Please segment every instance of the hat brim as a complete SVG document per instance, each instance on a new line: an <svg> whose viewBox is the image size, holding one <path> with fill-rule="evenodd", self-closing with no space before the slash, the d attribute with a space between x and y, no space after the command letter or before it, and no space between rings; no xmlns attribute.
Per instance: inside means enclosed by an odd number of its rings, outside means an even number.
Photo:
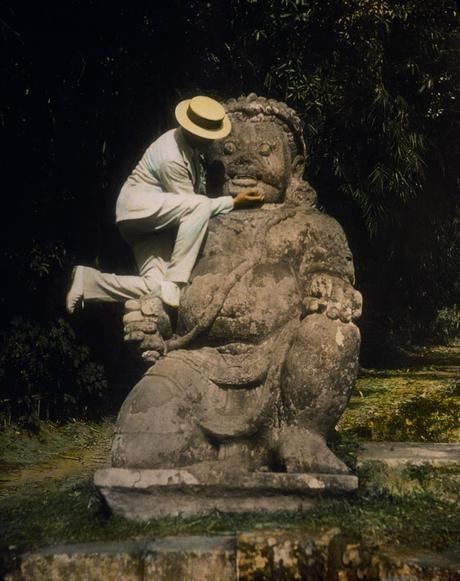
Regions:
<svg viewBox="0 0 460 581"><path fill-rule="evenodd" d="M176 106L175 113L176 119L181 126L188 131L193 134L206 139L222 139L230 134L232 127L229 117L225 115L222 123L222 127L217 130L210 130L202 128L191 121L187 115L187 110L191 99L189 99L182 101Z"/></svg>

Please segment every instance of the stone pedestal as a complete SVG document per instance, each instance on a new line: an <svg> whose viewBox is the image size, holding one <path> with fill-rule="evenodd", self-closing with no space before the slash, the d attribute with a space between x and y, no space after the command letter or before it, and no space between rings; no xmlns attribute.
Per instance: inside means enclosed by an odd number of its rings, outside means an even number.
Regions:
<svg viewBox="0 0 460 581"><path fill-rule="evenodd" d="M293 511L311 509L319 499L330 495L335 497L354 492L358 486L358 478L352 475L265 473L234 474L226 478L210 475L200 476L187 469L164 469L160 470L146 469L141 470L117 468L99 469L95 475L95 483L107 502L114 514L133 520L142 521L174 516L203 516L217 511L231 513Z"/></svg>

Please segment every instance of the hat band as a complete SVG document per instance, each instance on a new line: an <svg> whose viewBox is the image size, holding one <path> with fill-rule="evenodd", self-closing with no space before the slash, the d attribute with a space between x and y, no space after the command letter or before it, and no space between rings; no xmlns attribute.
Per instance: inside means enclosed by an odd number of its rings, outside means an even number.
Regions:
<svg viewBox="0 0 460 581"><path fill-rule="evenodd" d="M187 117L196 125L204 129L208 130L212 130L216 131L222 129L223 125L223 120L212 120L204 118L196 114L193 110L189 104L187 111Z"/></svg>

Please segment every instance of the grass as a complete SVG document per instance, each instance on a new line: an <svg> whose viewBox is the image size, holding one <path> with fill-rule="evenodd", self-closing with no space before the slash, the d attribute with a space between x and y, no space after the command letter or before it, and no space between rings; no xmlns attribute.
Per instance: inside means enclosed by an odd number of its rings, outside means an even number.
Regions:
<svg viewBox="0 0 460 581"><path fill-rule="evenodd" d="M311 531L338 527L352 536L360 537L379 545L404 545L435 549L444 549L458 542L460 527L459 499L460 487L458 476L454 471L445 469L427 469L391 471L382 467L376 471L374 464L372 468L364 467L359 475L361 480L361 490L354 499L324 501L311 512L294 514L281 513L268 516L248 514L231 516L218 514L201 518L178 518L164 519L148 523L132 523L121 518L110 517L92 484L90 476L69 481L51 482L35 489L25 489L0 500L2 519L0 527L1 547L4 567L13 565L18 555L26 550L52 544L91 541L121 540L134 537L198 534L212 534L240 530L267 529L285 527Z"/></svg>
<svg viewBox="0 0 460 581"><path fill-rule="evenodd" d="M375 372L368 370L358 381L347 408L338 425L338 430L343 434L361 440L384 441L447 442L460 442L460 382L458 375L440 374L437 378L435 370L425 370L419 372L399 370L385 372L381 370Z"/></svg>

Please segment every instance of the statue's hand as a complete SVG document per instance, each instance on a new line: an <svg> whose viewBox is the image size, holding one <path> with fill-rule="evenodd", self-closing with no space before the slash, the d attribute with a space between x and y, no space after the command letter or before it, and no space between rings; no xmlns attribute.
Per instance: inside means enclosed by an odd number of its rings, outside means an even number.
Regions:
<svg viewBox="0 0 460 581"><path fill-rule="evenodd" d="M360 317L362 312L362 295L352 287L353 286L340 278L327 274L314 274L309 281L307 285L307 295L303 302L306 308L308 314L315 313L324 313L329 319L338 319L345 323L347 323Z"/></svg>
<svg viewBox="0 0 460 581"><path fill-rule="evenodd" d="M163 307L162 301L157 297L151 297L147 296L136 300L128 300L125 304L125 314L123 318L124 330L124 340L128 343L135 346L141 353L142 358L147 361L154 363L158 360L165 351L165 343L164 339L171 337L171 326L169 318Z"/></svg>

